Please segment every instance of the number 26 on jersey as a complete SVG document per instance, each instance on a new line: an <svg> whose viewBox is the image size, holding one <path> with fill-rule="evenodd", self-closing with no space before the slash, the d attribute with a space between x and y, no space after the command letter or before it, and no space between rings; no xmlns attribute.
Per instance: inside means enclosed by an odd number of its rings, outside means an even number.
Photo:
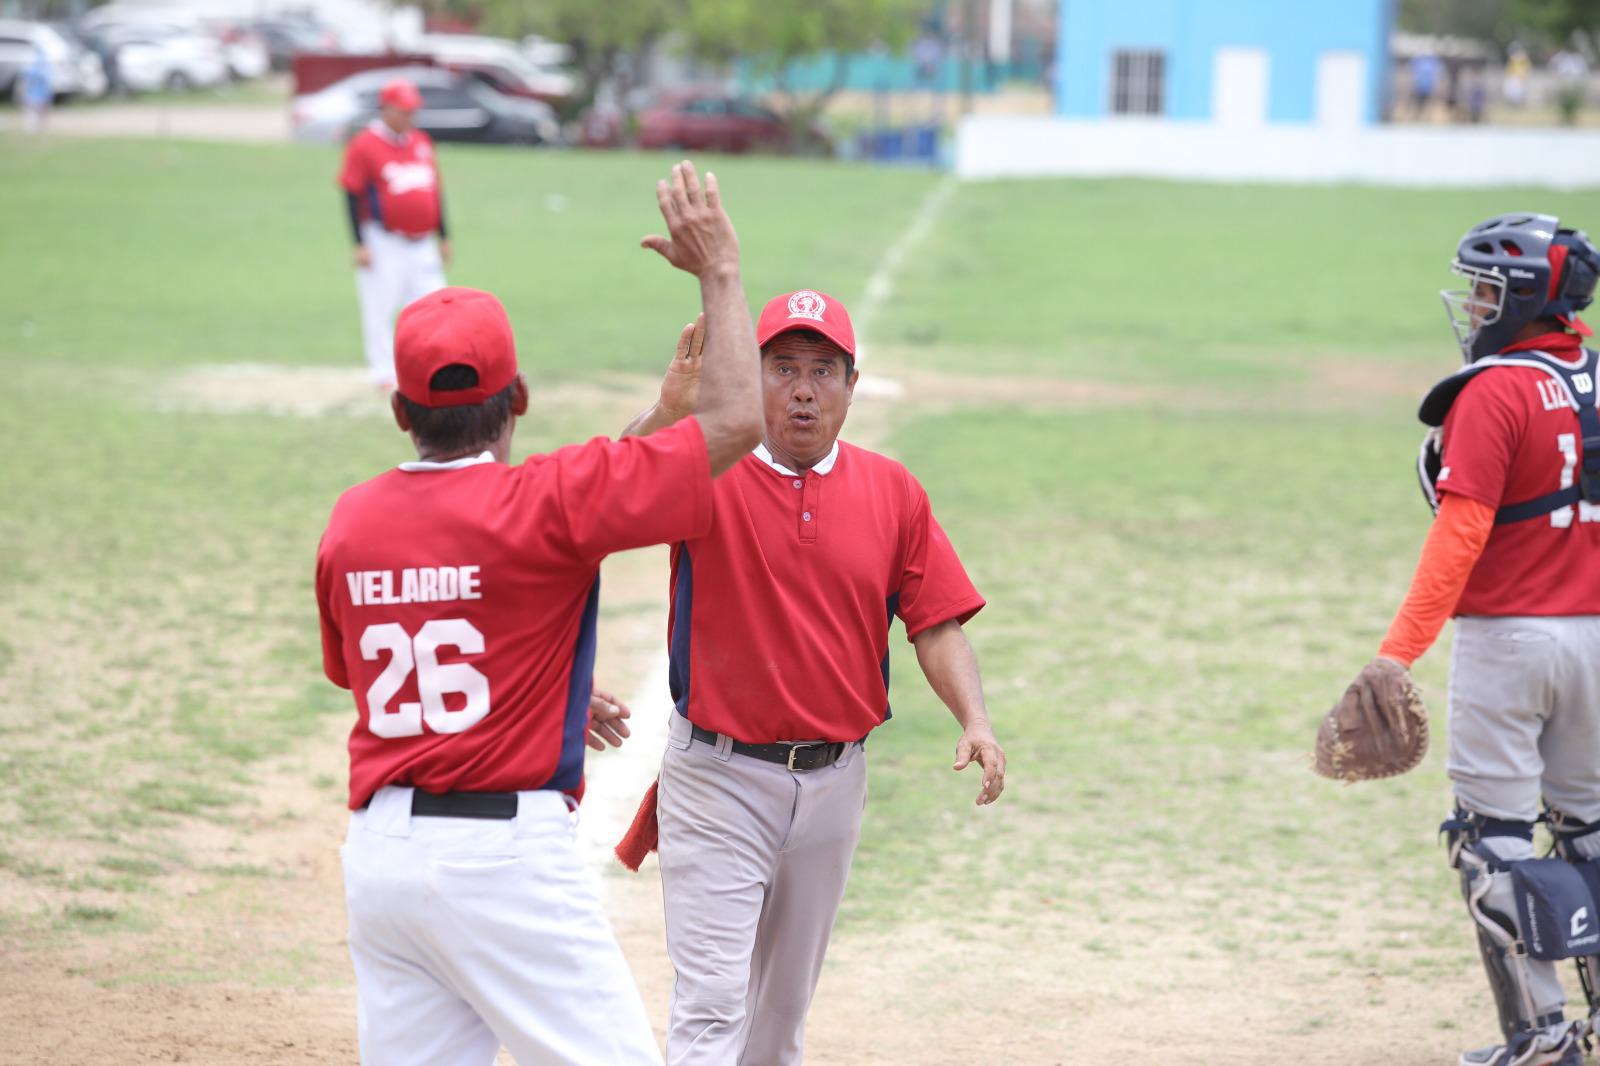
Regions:
<svg viewBox="0 0 1600 1066"><path fill-rule="evenodd" d="M389 652L389 663L367 690L368 728L374 735L386 739L419 736L426 730L440 734L455 734L469 729L487 715L491 706L488 677L466 662L439 663L438 648L451 646L464 655L482 654L485 647L482 633L464 618L429 620L412 637L400 624L392 622L369 625L362 634L359 645L363 660L377 661L382 652ZM418 702L402 702L391 709L389 704L414 670L417 680ZM464 705L450 710L448 696L464 696Z"/></svg>

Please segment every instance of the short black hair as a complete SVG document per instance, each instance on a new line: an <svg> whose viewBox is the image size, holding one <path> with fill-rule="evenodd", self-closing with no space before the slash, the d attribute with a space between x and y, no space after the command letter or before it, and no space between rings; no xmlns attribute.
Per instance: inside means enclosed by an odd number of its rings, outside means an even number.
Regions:
<svg viewBox="0 0 1600 1066"><path fill-rule="evenodd" d="M808 329L797 329L786 331L769 339L766 345L760 349L763 356L771 344L783 336L799 336L815 343L822 343L834 347L846 362L846 379L854 372L854 357L830 338L816 330Z"/></svg>
<svg viewBox="0 0 1600 1066"><path fill-rule="evenodd" d="M512 399L515 381L477 405L429 407L402 396L402 401L416 439L432 451L447 453L465 452L489 447L500 437L511 414ZM462 364L451 364L437 370L428 383L433 391L452 391L476 387L479 379L475 368Z"/></svg>

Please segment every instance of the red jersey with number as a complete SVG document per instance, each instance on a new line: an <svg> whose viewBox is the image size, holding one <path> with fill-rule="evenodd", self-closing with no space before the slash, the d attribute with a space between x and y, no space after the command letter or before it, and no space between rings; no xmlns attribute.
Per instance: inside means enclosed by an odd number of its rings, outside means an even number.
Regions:
<svg viewBox="0 0 1600 1066"><path fill-rule="evenodd" d="M351 809L360 807L383 785L409 785L431 792L558 789L581 797L588 707L592 686L600 560L610 552L702 536L711 522L712 502L706 441L692 418L658 434L615 442L601 438L510 466L482 457L445 464L409 463L345 492L336 505L318 551L316 581L326 674L334 683L353 690L358 716L349 739Z"/></svg>
<svg viewBox="0 0 1600 1066"><path fill-rule="evenodd" d="M673 548L670 632L670 680L677 709L697 725L750 744L792 740L856 741L889 717L888 633L894 616L903 620L908 638L947 620L967 621L985 605L937 521L922 487L900 463L841 442L827 460L803 475L772 464L763 449L743 459L714 483L715 513L709 533L685 539Z"/></svg>
<svg viewBox="0 0 1600 1066"><path fill-rule="evenodd" d="M387 230L412 236L422 236L436 231L440 221L439 179L433 143L426 133L416 129L400 136L378 121L353 137L347 146L338 184L358 198L362 220L378 222Z"/></svg>
<svg viewBox="0 0 1600 1066"><path fill-rule="evenodd" d="M1500 367L1477 374L1456 398L1444 423L1439 491L1462 495L1494 508L1530 500L1572 485L1582 463L1582 439L1578 419L1563 390L1548 373L1533 368ZM1456 607L1456 615L1523 616L1600 615L1600 507L1580 502L1540 517L1495 526ZM1565 360L1581 360L1580 338L1567 334L1547 334L1510 347L1503 354L1535 349Z"/></svg>

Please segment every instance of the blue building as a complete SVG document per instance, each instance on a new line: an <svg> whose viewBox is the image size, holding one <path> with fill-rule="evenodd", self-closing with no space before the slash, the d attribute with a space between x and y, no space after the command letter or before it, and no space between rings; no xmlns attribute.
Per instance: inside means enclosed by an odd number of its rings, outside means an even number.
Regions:
<svg viewBox="0 0 1600 1066"><path fill-rule="evenodd" d="M1376 123L1382 118L1389 66L1388 43L1393 21L1393 0L1062 0L1056 75L1056 108L1063 118L1093 118L1140 115L1238 125L1305 122L1346 128Z"/></svg>

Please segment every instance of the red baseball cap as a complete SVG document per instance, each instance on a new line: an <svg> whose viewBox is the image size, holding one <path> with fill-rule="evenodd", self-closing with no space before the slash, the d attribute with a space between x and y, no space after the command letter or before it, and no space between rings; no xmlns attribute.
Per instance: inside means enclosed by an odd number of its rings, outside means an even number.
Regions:
<svg viewBox="0 0 1600 1066"><path fill-rule="evenodd" d="M763 308L757 323L757 342L762 348L773 338L783 333L801 330L810 330L821 334L840 347L854 360L857 356L855 336L849 314L842 303L830 296L814 290L801 290L773 297Z"/></svg>
<svg viewBox="0 0 1600 1066"><path fill-rule="evenodd" d="M481 403L510 385L518 371L512 329L502 303L489 292L463 287L446 287L414 301L401 312L396 325L394 349L398 391L409 400L428 407L460 406ZM456 363L474 368L479 384L465 389L435 391L429 386L435 372Z"/></svg>
<svg viewBox="0 0 1600 1066"><path fill-rule="evenodd" d="M414 111L420 108L422 100L419 90L412 82L403 78L396 78L385 84L378 95L381 104L396 107L406 111Z"/></svg>

